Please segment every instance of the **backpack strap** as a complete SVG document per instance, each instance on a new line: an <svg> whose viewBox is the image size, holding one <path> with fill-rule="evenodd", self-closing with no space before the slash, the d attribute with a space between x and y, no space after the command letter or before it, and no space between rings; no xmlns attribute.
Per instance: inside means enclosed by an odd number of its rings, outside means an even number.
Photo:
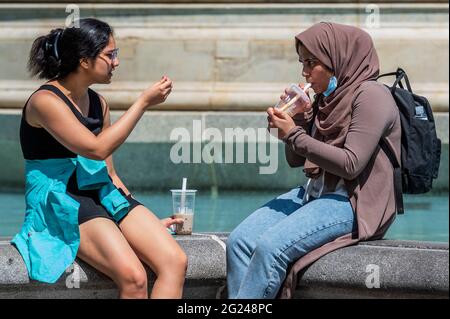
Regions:
<svg viewBox="0 0 450 319"><path fill-rule="evenodd" d="M390 89L392 94L394 94L397 87L397 84L400 88L404 89L404 87L402 83L403 78L404 80L407 88L409 92L413 93L412 90L408 77L406 73L402 68L398 68L396 72L392 72L383 74L378 76L377 80L381 78L381 77L392 76L396 76L396 79L394 83Z"/></svg>
<svg viewBox="0 0 450 319"><path fill-rule="evenodd" d="M397 160L394 152L387 142L383 136L380 140L379 144L381 148L385 153L393 166L394 170L394 188L397 210L398 214L404 214L404 207L402 193L402 179L401 166Z"/></svg>

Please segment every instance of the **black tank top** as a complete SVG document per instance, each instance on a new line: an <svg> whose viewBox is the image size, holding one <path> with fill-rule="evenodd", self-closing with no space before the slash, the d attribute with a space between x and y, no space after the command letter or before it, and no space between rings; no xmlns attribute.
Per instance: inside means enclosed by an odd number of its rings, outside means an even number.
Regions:
<svg viewBox="0 0 450 319"><path fill-rule="evenodd" d="M56 139L43 128L37 128L28 124L25 118L25 111L28 100L23 109L20 128L20 141L24 159L33 160L57 158L72 158L78 156L58 142ZM87 117L84 117L73 104L56 86L50 85L42 85L36 92L40 90L48 90L54 93L66 103L80 122L93 133L97 135L101 132L103 124L103 115L102 108L99 96L92 90L88 88L89 100L89 113Z"/></svg>

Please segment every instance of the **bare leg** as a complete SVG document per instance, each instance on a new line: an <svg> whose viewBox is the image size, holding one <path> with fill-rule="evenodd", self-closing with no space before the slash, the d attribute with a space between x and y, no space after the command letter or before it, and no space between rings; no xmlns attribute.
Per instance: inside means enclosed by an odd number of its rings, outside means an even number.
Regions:
<svg viewBox="0 0 450 319"><path fill-rule="evenodd" d="M120 298L148 298L147 277L146 271L138 258L117 226L111 220L104 218L94 218L80 225L80 244L78 252L78 257L108 276L118 285L120 293Z"/></svg>
<svg viewBox="0 0 450 319"><path fill-rule="evenodd" d="M151 293L151 298L182 298L183 288L187 266L187 257L184 252L157 217L145 207L140 205L134 208L124 219L120 224L121 231L139 258L147 264L155 273L157 277Z"/></svg>

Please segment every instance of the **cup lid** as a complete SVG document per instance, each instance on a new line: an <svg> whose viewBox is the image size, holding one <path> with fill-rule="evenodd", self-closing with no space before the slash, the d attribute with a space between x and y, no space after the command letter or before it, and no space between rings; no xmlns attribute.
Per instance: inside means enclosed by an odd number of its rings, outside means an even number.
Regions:
<svg viewBox="0 0 450 319"><path fill-rule="evenodd" d="M184 191L181 189L171 189L170 191L174 193L180 193ZM189 193L193 193L197 192L197 190L191 189L187 189L183 192Z"/></svg>
<svg viewBox="0 0 450 319"><path fill-rule="evenodd" d="M289 89L297 94L304 94L304 91L296 84L291 84L290 88Z"/></svg>

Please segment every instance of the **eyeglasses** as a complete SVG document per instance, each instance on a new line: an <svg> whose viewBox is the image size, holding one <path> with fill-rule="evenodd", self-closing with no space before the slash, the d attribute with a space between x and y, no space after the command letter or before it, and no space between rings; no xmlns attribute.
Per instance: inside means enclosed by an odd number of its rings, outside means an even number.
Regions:
<svg viewBox="0 0 450 319"><path fill-rule="evenodd" d="M115 61L118 57L119 48L115 48L117 49L112 50L107 53L103 53L111 62L111 63Z"/></svg>

